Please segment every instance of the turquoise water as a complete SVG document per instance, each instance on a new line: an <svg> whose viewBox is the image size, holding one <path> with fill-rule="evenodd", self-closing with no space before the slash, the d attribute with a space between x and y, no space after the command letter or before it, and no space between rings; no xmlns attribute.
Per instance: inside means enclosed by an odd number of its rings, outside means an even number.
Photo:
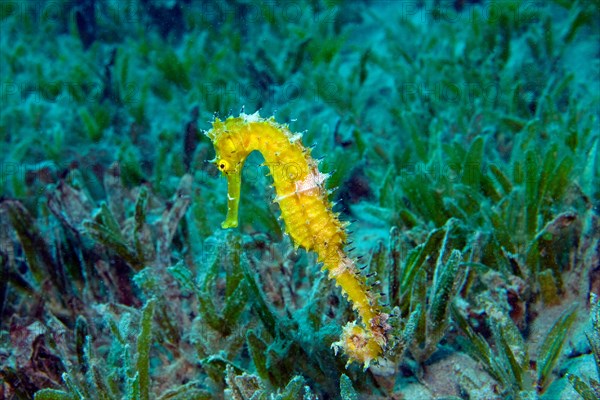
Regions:
<svg viewBox="0 0 600 400"><path fill-rule="evenodd" d="M600 5L599 1L332 1L202 2L190 0L0 0L0 398L15 399L356 399L566 399L599 397L600 322L596 294L600 294L599 265ZM206 133L217 118L256 113L289 126L329 178L322 187L340 220L350 222L347 252L377 307L388 316L382 357L366 368L331 348L348 322L363 323L342 291L321 269L315 253L295 246L275 197L272 174L295 176L295 164L265 165L263 154L251 153L242 172L239 227L221 229L227 210L227 181L211 161L216 153ZM313 227L309 209L301 215Z"/></svg>

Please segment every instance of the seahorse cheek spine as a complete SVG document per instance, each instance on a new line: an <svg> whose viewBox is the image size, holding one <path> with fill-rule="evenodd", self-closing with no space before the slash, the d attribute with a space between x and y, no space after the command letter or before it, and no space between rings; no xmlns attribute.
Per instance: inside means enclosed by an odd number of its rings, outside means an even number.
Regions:
<svg viewBox="0 0 600 400"><path fill-rule="evenodd" d="M263 119L256 113L252 115L241 114L238 118L230 117L224 121L216 119L211 130L205 133L213 142L216 153L215 163L228 178L228 210L226 219L222 225L224 229L237 226L238 209L241 193L241 171L246 158L254 149L261 152L273 178L276 195L274 201L279 204L286 231L290 236L296 248L300 246L317 253L319 262L323 262L323 268L352 303L364 326L360 326L353 322L344 327L340 341L331 344L336 353L340 348L350 357L348 362L357 361L367 368L370 362L383 356L390 327L387 323L388 315L383 313L366 284L365 278L360 275L353 260L345 253L344 248L347 236L345 230L346 223L341 222L333 212L325 188L326 175L319 172L317 163L310 155L310 150L303 147L299 135L292 134L286 126L277 124L273 118Z"/></svg>

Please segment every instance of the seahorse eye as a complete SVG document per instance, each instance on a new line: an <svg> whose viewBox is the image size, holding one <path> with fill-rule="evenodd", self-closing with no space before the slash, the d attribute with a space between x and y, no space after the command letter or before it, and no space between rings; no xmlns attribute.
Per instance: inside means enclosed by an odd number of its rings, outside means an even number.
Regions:
<svg viewBox="0 0 600 400"><path fill-rule="evenodd" d="M225 160L219 160L217 164L219 169L224 172L228 170L229 166L229 163Z"/></svg>

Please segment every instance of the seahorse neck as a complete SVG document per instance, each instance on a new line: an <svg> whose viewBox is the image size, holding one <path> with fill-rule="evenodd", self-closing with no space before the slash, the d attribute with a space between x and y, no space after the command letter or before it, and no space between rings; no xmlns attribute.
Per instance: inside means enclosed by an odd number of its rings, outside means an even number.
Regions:
<svg viewBox="0 0 600 400"><path fill-rule="evenodd" d="M252 151L257 151L261 153L267 162L276 162L281 160L284 151L290 144L292 137L286 127L267 120L267 121L256 122L248 124L246 129L240 131L245 148L249 155Z"/></svg>

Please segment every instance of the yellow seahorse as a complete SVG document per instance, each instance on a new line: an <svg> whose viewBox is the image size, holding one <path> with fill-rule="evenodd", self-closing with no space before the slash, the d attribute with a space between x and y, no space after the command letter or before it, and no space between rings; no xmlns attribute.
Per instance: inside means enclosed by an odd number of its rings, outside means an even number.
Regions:
<svg viewBox="0 0 600 400"><path fill-rule="evenodd" d="M390 328L387 314L383 312L374 294L369 290L364 277L360 274L354 261L344 250L347 241L346 222L341 222L333 211L325 185L327 174L319 173L317 161L310 156L310 150L302 146L300 134L292 134L286 125L277 124L273 117L267 119L261 118L258 113L250 115L242 113L239 117L230 117L223 121L215 119L211 130L204 133L212 140L216 153L216 158L212 160L228 180L228 212L222 228L236 227L238 223L238 209L240 198L242 168L248 155L256 150L262 154L273 178L276 195L274 201L279 204L286 231L297 249L300 245L308 251L315 251L330 279L334 279L352 303L362 322L361 326L352 321L344 327L340 340L332 344L336 354L340 348L349 356L348 364L354 361L362 363L365 370L372 361L383 358Z"/></svg>

